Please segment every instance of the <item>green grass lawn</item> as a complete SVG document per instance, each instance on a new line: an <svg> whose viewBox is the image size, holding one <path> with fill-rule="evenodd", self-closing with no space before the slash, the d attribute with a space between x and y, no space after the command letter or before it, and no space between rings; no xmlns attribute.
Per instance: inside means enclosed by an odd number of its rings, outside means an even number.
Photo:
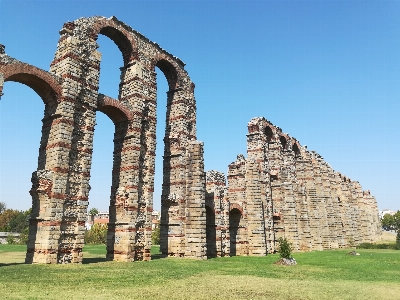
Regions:
<svg viewBox="0 0 400 300"><path fill-rule="evenodd" d="M157 245L153 247L152 254L156 258L149 262L122 263L105 261L105 246L89 245L84 248L84 260L82 265L24 265L25 246L13 245L0 245L0 299L7 299L223 299L378 299L400 299L400 251L390 250L356 250L362 255L358 256L346 255L350 250L338 250L302 253L293 253L299 265L293 266L278 266L273 263L279 259L278 255L269 255L265 257L245 257L219 258L201 261L189 259L159 258Z"/></svg>

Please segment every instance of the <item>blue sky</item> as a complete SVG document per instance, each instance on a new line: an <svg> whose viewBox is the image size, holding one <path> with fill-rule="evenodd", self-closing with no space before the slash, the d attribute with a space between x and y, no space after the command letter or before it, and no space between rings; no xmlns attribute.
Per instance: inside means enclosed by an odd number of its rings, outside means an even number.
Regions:
<svg viewBox="0 0 400 300"><path fill-rule="evenodd" d="M254 117L263 116L311 150L315 150L336 170L359 182L377 198L379 208L400 209L399 171L400 167L399 149L400 107L400 1L160 1L32 1L0 0L0 43L6 45L6 54L49 71L63 23L84 16L115 16L185 62L185 67L196 86L195 93L197 104L197 138L205 143L205 168L226 172L228 164L235 160L238 153L246 153L247 122ZM0 104L0 201L5 202L9 208L24 210L30 207L31 199L29 194L31 173L36 169L44 106L42 101L30 88L18 83L6 82ZM113 124L105 115L99 112L95 130L90 199L90 206L107 211L111 184ZM117 98L122 56L111 40L102 36L98 40L103 57L101 65L100 92ZM154 208L159 210L162 172L162 158L167 84L163 74L158 71L158 138Z"/></svg>

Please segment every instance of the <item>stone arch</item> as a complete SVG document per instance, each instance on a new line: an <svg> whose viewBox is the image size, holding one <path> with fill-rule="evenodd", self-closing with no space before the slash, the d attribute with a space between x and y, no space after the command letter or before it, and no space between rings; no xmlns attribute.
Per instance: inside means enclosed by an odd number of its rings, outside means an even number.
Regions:
<svg viewBox="0 0 400 300"><path fill-rule="evenodd" d="M237 203L231 203L229 209L229 211L233 211L231 210L236 209L242 214L243 214L243 209L241 205Z"/></svg>
<svg viewBox="0 0 400 300"><path fill-rule="evenodd" d="M0 73L1 81L13 81L26 85L36 92L41 98L45 104L45 108L39 152L38 159L38 167L32 174L31 180L32 186L29 192L32 197L32 211L30 215L29 226L29 234L27 246L26 263L57 263L57 249L52 248L58 243L51 243L51 239L57 239L53 236L49 237L50 230L57 232L57 227L60 228L60 224L59 220L54 213L54 209L49 207L51 201L60 197L60 193L54 179L67 170L60 165L64 163L61 149L67 149L71 146L60 137L60 127L65 125L68 126L69 121L63 118L63 114L58 109L59 103L65 101L65 99L62 94L62 79L50 73L25 63L17 61L9 57L5 56L12 63L0 65ZM2 93L2 85L0 91Z"/></svg>
<svg viewBox="0 0 400 300"><path fill-rule="evenodd" d="M154 57L153 65L152 70L153 68L157 67L162 71L167 80L169 88L169 92L173 92L177 89L180 88L180 82L182 81L180 72L179 71L179 67L168 59L165 55L164 55L159 54Z"/></svg>
<svg viewBox="0 0 400 300"><path fill-rule="evenodd" d="M102 94L99 94L97 104L97 110L102 112L108 116L114 123L115 124L120 122L124 122L129 121L132 119L132 114L130 110L126 107L119 101L110 97L106 96Z"/></svg>
<svg viewBox="0 0 400 300"><path fill-rule="evenodd" d="M6 74L6 79L27 83L35 88L46 103L63 102L43 120L52 144L44 146L43 153L52 160L34 174L32 192L40 203L57 203L57 209L39 210L32 220L33 225L29 235L35 238L28 245L27 262L40 263L82 263L82 253L85 216L89 202L89 185L93 146L93 136L97 110L104 113L115 123L113 175L110 202L110 220L107 239L107 259L126 261L150 260L151 236L151 214L153 207L156 111L156 74L153 69L158 66L166 77L169 87L167 105L167 126L165 131L164 172L162 202L168 209L166 218L161 220L161 228L165 227L167 231L160 231L172 241L164 252L170 255L203 258L207 255L204 245L206 241L205 233L191 230L192 222L201 218L204 227L206 210L202 204L205 199L203 144L196 140L196 105L194 97L194 86L184 68L184 63L115 18L89 17L65 23L61 31L55 58L50 65L51 73L40 73L36 76L16 75L19 68L13 59L11 69L15 74L7 74L3 66L0 72ZM98 93L101 54L96 41L99 34L105 35L117 45L122 54L124 65L122 69L118 100ZM54 187L51 193L45 193L41 183Z"/></svg>
<svg viewBox="0 0 400 300"><path fill-rule="evenodd" d="M98 35L101 34L111 39L117 46L121 52L124 62L124 66L128 65L133 60L137 59L137 53L138 53L136 41L134 40L132 36L126 28L129 27L115 17L108 18L98 17L94 23L91 29L92 29L90 36L93 40L97 40Z"/></svg>
<svg viewBox="0 0 400 300"><path fill-rule="evenodd" d="M286 150L288 145L288 140L287 136L283 135L280 135L279 139L282 146L282 150Z"/></svg>
<svg viewBox="0 0 400 300"><path fill-rule="evenodd" d="M4 78L4 82L11 81L18 82L26 85L35 91L42 99L45 104L53 105L61 101L61 87L58 81L52 76L47 72L38 68L25 63L14 63L16 64L11 64L0 66L0 73L2 73ZM2 89L2 85L0 88Z"/></svg>
<svg viewBox="0 0 400 300"><path fill-rule="evenodd" d="M268 142L269 142L273 139L274 133L270 126L266 125L268 126L265 126L264 131L264 133Z"/></svg>
<svg viewBox="0 0 400 300"><path fill-rule="evenodd" d="M296 158L298 155L299 157L301 153L300 150L300 146L298 142L296 141L294 141L292 145L292 150L294 151Z"/></svg>

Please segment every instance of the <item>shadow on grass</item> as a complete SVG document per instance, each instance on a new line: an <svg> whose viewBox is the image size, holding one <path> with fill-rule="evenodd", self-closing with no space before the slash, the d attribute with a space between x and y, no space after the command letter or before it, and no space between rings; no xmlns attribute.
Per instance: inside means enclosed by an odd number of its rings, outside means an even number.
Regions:
<svg viewBox="0 0 400 300"><path fill-rule="evenodd" d="M16 262L12 263L0 263L0 267L12 266L17 265L21 265L26 263L23 262Z"/></svg>
<svg viewBox="0 0 400 300"><path fill-rule="evenodd" d="M82 260L82 264L89 264L94 263L105 262L108 260L104 257L96 257L94 258L83 258Z"/></svg>
<svg viewBox="0 0 400 300"><path fill-rule="evenodd" d="M166 255L161 253L156 253L158 254L151 254L151 260L155 260L164 258L168 257Z"/></svg>

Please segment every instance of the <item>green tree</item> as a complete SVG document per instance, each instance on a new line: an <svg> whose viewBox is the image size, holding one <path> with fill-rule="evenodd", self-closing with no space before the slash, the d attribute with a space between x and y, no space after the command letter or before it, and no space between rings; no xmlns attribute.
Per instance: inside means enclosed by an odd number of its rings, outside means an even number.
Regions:
<svg viewBox="0 0 400 300"><path fill-rule="evenodd" d="M11 232L16 232L21 234L19 240L11 236L8 241L10 243L16 243L25 244L28 238L29 228L29 217L32 209L25 211L21 211L9 209L5 209L0 215L0 231Z"/></svg>
<svg viewBox="0 0 400 300"><path fill-rule="evenodd" d="M89 212L89 215L94 216L98 214L99 212L100 211L96 208L91 208Z"/></svg>
<svg viewBox="0 0 400 300"><path fill-rule="evenodd" d="M17 218L20 212L18 210L6 209L0 215L0 231L4 231L7 232L12 231L12 228L10 228L10 222L13 223L13 219ZM13 224L12 224L13 226L15 225Z"/></svg>
<svg viewBox="0 0 400 300"><path fill-rule="evenodd" d="M152 230L152 235L151 233L152 240L152 244L155 245L160 245L160 226L158 226Z"/></svg>
<svg viewBox="0 0 400 300"><path fill-rule="evenodd" d="M17 215L12 219L9 221L8 226L8 231L12 232L16 232L20 233L26 229L27 227L28 229L29 222L29 218L31 211L31 209L30 209L26 211L19 211Z"/></svg>
<svg viewBox="0 0 400 300"><path fill-rule="evenodd" d="M278 240L279 244L279 248L278 252L279 252L281 258L291 259L292 248L292 244L285 238L280 237Z"/></svg>
<svg viewBox="0 0 400 300"><path fill-rule="evenodd" d="M99 210L96 208L91 208L89 212L90 217L91 215L91 219L92 223L94 221L94 217L99 213Z"/></svg>
<svg viewBox="0 0 400 300"><path fill-rule="evenodd" d="M400 250L400 210L399 210L393 215L385 214L381 220L382 226L384 229L395 230L397 234L396 239L396 249Z"/></svg>
<svg viewBox="0 0 400 300"><path fill-rule="evenodd" d="M2 212L6 210L6 204L4 202L0 202L0 214L4 213Z"/></svg>
<svg viewBox="0 0 400 300"><path fill-rule="evenodd" d="M85 232L85 243L90 244L106 244L107 238L107 231L108 227L107 224L103 224L95 223L91 228L91 229Z"/></svg>

